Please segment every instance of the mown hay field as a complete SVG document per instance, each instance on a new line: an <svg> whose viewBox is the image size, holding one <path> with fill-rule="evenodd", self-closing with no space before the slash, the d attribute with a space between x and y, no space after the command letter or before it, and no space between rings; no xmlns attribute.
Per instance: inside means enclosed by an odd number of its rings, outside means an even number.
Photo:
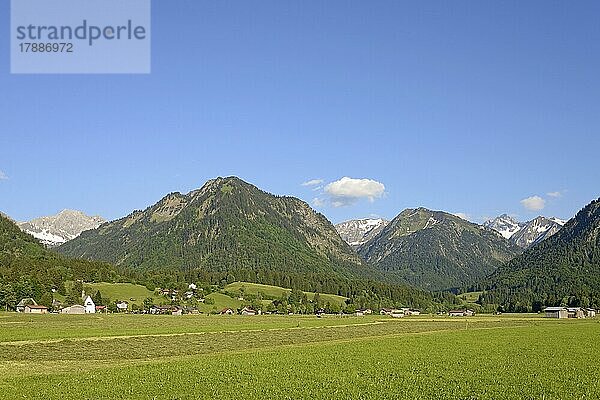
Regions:
<svg viewBox="0 0 600 400"><path fill-rule="evenodd" d="M116 315L89 316L0 314L0 398L63 399L329 399L595 399L600 397L599 365L600 343L600 320L550 320L529 316L487 316L471 318L425 317L398 319L379 317L337 317L265 316L259 317L190 315L186 316Z"/></svg>

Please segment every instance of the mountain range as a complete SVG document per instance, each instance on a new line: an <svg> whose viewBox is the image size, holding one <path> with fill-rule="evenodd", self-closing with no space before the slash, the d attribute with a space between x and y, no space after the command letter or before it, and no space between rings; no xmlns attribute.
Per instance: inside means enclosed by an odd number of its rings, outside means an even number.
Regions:
<svg viewBox="0 0 600 400"><path fill-rule="evenodd" d="M528 222L520 222L506 214L502 215L483 223L483 226L490 228L498 232L511 243L524 249L534 246L558 232L567 221L552 217L551 218L539 216Z"/></svg>
<svg viewBox="0 0 600 400"><path fill-rule="evenodd" d="M491 275L488 285L487 301L509 305L513 311L529 311L532 304L534 312L544 306L563 305L579 306L600 305L600 199L596 199L579 212L555 234L532 247L519 256L499 268Z"/></svg>
<svg viewBox="0 0 600 400"><path fill-rule="evenodd" d="M99 216L86 216L83 212L75 210L64 210L55 215L36 218L30 221L24 222L18 222L17 224L23 231L32 235L42 243L49 247L54 247L64 243L77 237L84 231L97 228L107 220Z"/></svg>
<svg viewBox="0 0 600 400"><path fill-rule="evenodd" d="M308 204L296 198L276 196L265 192L235 177L211 179L199 189L186 194L170 193L155 204L142 211L136 211L125 217L102 225L96 229L85 232L57 248L59 252L74 257L101 260L139 271L164 270L196 271L200 273L232 279L254 281L288 287L292 279L307 281L322 280L328 277L336 279L372 275L373 271L366 266L348 244L342 240L331 223L322 215L312 210Z"/></svg>
<svg viewBox="0 0 600 400"><path fill-rule="evenodd" d="M401 282L429 290L441 290L464 285L484 278L505 262L518 254L519 250L494 231L445 212L433 211L423 208L405 210L384 227L382 231L358 248L359 255L366 261L387 275Z"/></svg>
<svg viewBox="0 0 600 400"><path fill-rule="evenodd" d="M600 200L594 201L567 223L555 218L538 217L524 224L505 214L478 226L447 212L418 208L404 210L390 222L377 218L347 221L334 227L325 217L297 198L273 195L235 177L211 179L199 189L186 193L170 193L155 204L111 222L75 211L65 210L57 215L19 224L24 233L7 217L1 215L0 282L27 277L48 287L80 275L92 280L113 280L120 276L161 285L182 279L216 284L240 280L349 296L355 295L410 299L422 305L433 299L403 284L434 292L467 287L484 293L485 301L505 305L512 311L530 311L534 304L592 304L600 294L599 224ZM48 245L65 242L53 249L63 255L44 249L28 231Z"/></svg>

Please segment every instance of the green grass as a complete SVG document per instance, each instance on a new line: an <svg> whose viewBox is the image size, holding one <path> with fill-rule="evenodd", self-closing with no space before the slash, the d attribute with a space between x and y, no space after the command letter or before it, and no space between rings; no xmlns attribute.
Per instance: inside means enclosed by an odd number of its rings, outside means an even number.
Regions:
<svg viewBox="0 0 600 400"><path fill-rule="evenodd" d="M285 294L291 293L291 289L288 289L276 286L267 285L245 282L235 282L226 286L225 290L232 293L239 293L242 287L246 293L254 295L261 291L266 296L278 298ZM331 294L318 294L324 303L328 302L332 304L336 303L341 305L348 298ZM314 299L315 293L306 292L308 299L312 301Z"/></svg>
<svg viewBox="0 0 600 400"><path fill-rule="evenodd" d="M215 300L215 304L207 304L199 303L198 307L197 307L199 311L206 313L213 311L219 312L225 308L232 308L235 312L241 305L243 303L236 298L233 298L224 294L218 293L211 293L205 297Z"/></svg>
<svg viewBox="0 0 600 400"><path fill-rule="evenodd" d="M165 303L168 300L161 296L156 296L153 292L149 290L144 286L127 283L85 283L84 287L88 293L93 295L99 290L103 298L108 297L111 301L120 300L124 300L131 304L134 303L141 306L144 300L149 297L154 299L155 304ZM136 299L133 302L130 298ZM87 290L88 287L92 290Z"/></svg>
<svg viewBox="0 0 600 400"><path fill-rule="evenodd" d="M41 341L68 339L107 338L122 336L189 334L257 329L289 329L298 327L331 326L353 324L363 324L373 320L365 317L337 317L317 318L313 316L255 316L251 317L235 315L231 316L211 315L187 315L179 316L163 315L107 314L75 315L53 314L39 315L8 313L0 313L0 346L9 342L26 341L36 342Z"/></svg>
<svg viewBox="0 0 600 400"><path fill-rule="evenodd" d="M112 398L153 399L506 399L595 399L600 392L600 384L597 378L597 355L600 351L599 320L547 320L534 315L485 316L465 319L427 316L399 320L385 317L341 317L263 316L259 317L114 315L96 316L41 315L32 316L0 313L0 398L48 399Z"/></svg>

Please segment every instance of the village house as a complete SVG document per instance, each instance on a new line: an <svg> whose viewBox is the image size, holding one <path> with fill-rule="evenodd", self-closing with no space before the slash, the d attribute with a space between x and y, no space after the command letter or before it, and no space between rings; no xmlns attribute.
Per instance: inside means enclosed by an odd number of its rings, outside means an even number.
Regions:
<svg viewBox="0 0 600 400"><path fill-rule="evenodd" d="M90 296L87 296L84 301L85 313L87 314L94 313L96 312L96 308L95 304Z"/></svg>
<svg viewBox="0 0 600 400"><path fill-rule="evenodd" d="M29 304L25 306L24 313L44 314L48 313L48 309L46 306Z"/></svg>
<svg viewBox="0 0 600 400"><path fill-rule="evenodd" d="M95 306L96 313L106 313L107 311L107 310L106 306Z"/></svg>
<svg viewBox="0 0 600 400"><path fill-rule="evenodd" d="M182 314L182 309L177 307L173 307L172 311L171 312L172 315L181 316Z"/></svg>
<svg viewBox="0 0 600 400"><path fill-rule="evenodd" d="M395 318L401 318L405 315L402 309L398 309L382 308L380 311L380 315L388 315Z"/></svg>
<svg viewBox="0 0 600 400"><path fill-rule="evenodd" d="M381 315L389 315L389 316L397 318L404 317L404 312L400 309L382 309L380 312Z"/></svg>
<svg viewBox="0 0 600 400"><path fill-rule="evenodd" d="M245 315L252 316L257 314L257 311L254 310L248 307L244 307L241 311L241 315Z"/></svg>
<svg viewBox="0 0 600 400"><path fill-rule="evenodd" d="M116 304L117 310L119 312L127 312L128 308L128 302L125 301L121 301Z"/></svg>
<svg viewBox="0 0 600 400"><path fill-rule="evenodd" d="M85 314L86 309L84 306L80 305L71 305L73 306L63 308L60 312L60 313L65 314Z"/></svg>
<svg viewBox="0 0 600 400"><path fill-rule="evenodd" d="M229 308L223 308L225 309L221 310L219 314L222 315L233 315L234 313L233 309Z"/></svg>
<svg viewBox="0 0 600 400"><path fill-rule="evenodd" d="M586 308L585 311L587 318L595 318L596 314L596 310L591 308Z"/></svg>
<svg viewBox="0 0 600 400"><path fill-rule="evenodd" d="M468 310L450 310L448 313L449 316L453 317L457 317L474 316L475 314L476 313L472 310L466 309Z"/></svg>
<svg viewBox="0 0 600 400"><path fill-rule="evenodd" d="M25 312L25 307L28 305L37 305L37 304L33 298L23 298L16 306L16 311L21 313Z"/></svg>
<svg viewBox="0 0 600 400"><path fill-rule="evenodd" d="M158 306L154 305L149 309L150 314L157 315L163 315L172 313L173 309L173 307L169 306Z"/></svg>
<svg viewBox="0 0 600 400"><path fill-rule="evenodd" d="M548 307L544 309L545 317L548 318L556 318L560 319L564 318L568 318L568 312L566 308L564 307Z"/></svg>

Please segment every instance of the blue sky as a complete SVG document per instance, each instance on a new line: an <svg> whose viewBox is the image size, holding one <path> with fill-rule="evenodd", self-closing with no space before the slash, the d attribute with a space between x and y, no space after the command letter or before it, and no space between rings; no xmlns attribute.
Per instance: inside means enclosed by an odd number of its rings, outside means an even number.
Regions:
<svg viewBox="0 0 600 400"><path fill-rule="evenodd" d="M281 1L153 1L151 75L10 75L8 1L0 2L0 20L4 34L0 46L0 209L19 221L72 208L114 219L157 202L167 192L193 190L215 176L236 175L271 193L297 196L311 203L334 222L371 215L392 218L404 208L421 206L466 214L476 221L505 212L526 220L540 214L568 218L600 194L598 156L600 145L600 3L592 1L568 2L538 1L527 2ZM351 181L325 186L344 177L375 181ZM302 186L308 180L323 180L322 185Z"/></svg>

